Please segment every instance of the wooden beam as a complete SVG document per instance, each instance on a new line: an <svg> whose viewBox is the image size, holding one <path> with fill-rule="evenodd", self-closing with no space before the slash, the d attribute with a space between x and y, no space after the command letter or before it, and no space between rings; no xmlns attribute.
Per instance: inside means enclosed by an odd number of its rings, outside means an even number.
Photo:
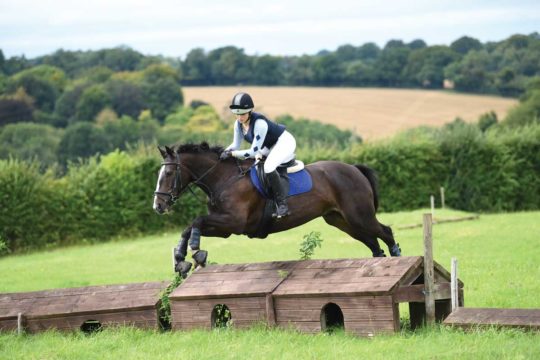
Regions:
<svg viewBox="0 0 540 360"><path fill-rule="evenodd" d="M393 301L397 303L408 302L425 302L425 293L424 295L425 285L423 284L415 284L417 285L402 286L397 289L393 297ZM435 283L433 287L433 294L434 300L451 299L451 288L450 283Z"/></svg>
<svg viewBox="0 0 540 360"><path fill-rule="evenodd" d="M267 324L270 326L275 326L276 324L276 318L274 305L273 296L272 294L267 294L265 303L266 305L266 314Z"/></svg>

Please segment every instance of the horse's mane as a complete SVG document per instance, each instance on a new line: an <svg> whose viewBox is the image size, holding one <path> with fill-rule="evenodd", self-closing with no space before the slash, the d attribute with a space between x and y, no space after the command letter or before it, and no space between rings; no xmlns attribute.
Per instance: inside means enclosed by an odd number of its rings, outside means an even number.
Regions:
<svg viewBox="0 0 540 360"><path fill-rule="evenodd" d="M180 145L176 147L176 152L179 153L206 153L211 152L215 153L219 156L223 151L223 147L219 146L216 146L210 147L208 143L207 142L203 142L199 144L195 144L189 143Z"/></svg>

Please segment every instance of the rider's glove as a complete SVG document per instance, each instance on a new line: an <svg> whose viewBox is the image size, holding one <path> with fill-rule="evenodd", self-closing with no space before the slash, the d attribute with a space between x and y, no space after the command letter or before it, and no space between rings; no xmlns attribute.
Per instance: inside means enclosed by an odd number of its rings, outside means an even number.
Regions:
<svg viewBox="0 0 540 360"><path fill-rule="evenodd" d="M220 156L220 160L224 160L230 158L228 157L232 157L232 152L230 150L226 150L222 152Z"/></svg>

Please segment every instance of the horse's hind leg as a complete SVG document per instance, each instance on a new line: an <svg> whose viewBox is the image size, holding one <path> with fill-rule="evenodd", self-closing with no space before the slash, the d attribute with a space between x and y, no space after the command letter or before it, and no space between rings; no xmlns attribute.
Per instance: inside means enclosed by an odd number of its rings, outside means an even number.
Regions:
<svg viewBox="0 0 540 360"><path fill-rule="evenodd" d="M323 216L324 220L330 225L334 226L350 235L350 236L363 243L372 251L373 257L384 257L384 251L381 249L376 237L365 233L362 233L350 226L340 213L336 212L332 212Z"/></svg>
<svg viewBox="0 0 540 360"><path fill-rule="evenodd" d="M382 228L383 234L384 235L379 236L387 245L389 249L391 256L401 256L401 250L398 243L396 243L394 238L392 229L388 226L381 223L379 223L380 227Z"/></svg>
<svg viewBox="0 0 540 360"><path fill-rule="evenodd" d="M344 219L349 226L353 229L353 232L358 234L364 238L368 238L373 237L382 239L388 247L391 256L401 256L401 251L398 244L395 242L392 231L390 227L382 224L377 220L373 209L365 207L361 208L356 207L353 209L349 207L348 211L344 211ZM360 216L357 214L363 214Z"/></svg>

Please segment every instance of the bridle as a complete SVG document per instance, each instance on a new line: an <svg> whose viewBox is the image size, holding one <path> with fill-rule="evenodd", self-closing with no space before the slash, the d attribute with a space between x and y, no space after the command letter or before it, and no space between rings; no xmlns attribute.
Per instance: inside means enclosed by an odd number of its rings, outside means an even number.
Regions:
<svg viewBox="0 0 540 360"><path fill-rule="evenodd" d="M154 194L156 196L164 196L169 198L165 201L169 206L173 205L180 196L184 190L182 189L181 174L180 163L178 157L175 153L175 160L178 160L174 162L162 162L161 167L169 165L175 165L175 176L173 186L170 192L165 192L155 191ZM179 184L182 191L181 193L178 189Z"/></svg>
<svg viewBox="0 0 540 360"><path fill-rule="evenodd" d="M154 196L164 196L168 198L166 201L167 205L172 206L187 189L197 198L198 198L191 185L200 185L207 193L210 199L211 204L215 205L214 195L210 187L201 181L220 163L218 161L200 176L198 176L185 166L181 164L178 154L175 154L175 161L162 162L160 166L175 165L175 172L173 185L170 192L165 192L155 191ZM183 186L181 178L181 166L190 173L195 180L189 183L185 186Z"/></svg>

